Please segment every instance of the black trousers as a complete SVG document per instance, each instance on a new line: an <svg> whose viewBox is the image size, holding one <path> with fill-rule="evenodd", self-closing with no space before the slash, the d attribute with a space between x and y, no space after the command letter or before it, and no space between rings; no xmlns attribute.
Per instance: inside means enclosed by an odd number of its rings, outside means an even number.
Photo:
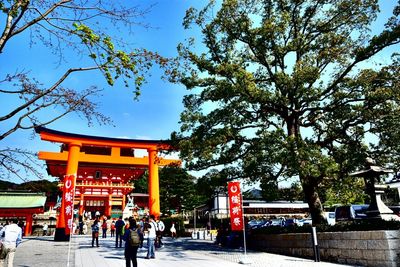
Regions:
<svg viewBox="0 0 400 267"><path fill-rule="evenodd" d="M94 245L94 241L96 241L96 246L99 247L99 243L98 238L99 233L97 232L92 232L92 248Z"/></svg>
<svg viewBox="0 0 400 267"><path fill-rule="evenodd" d="M118 247L118 238L119 240L119 247L122 247L122 236L119 230L118 232L117 230L116 234L116 238L115 247Z"/></svg>
<svg viewBox="0 0 400 267"><path fill-rule="evenodd" d="M131 261L133 267L137 267L137 253L138 247L132 247L128 244L125 248L125 255L126 267L131 267Z"/></svg>

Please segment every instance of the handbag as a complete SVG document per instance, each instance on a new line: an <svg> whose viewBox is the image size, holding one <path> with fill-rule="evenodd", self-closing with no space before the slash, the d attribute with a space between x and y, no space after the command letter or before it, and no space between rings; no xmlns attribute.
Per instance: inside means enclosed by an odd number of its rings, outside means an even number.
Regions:
<svg viewBox="0 0 400 267"><path fill-rule="evenodd" d="M6 258L7 254L7 250L2 242L0 242L0 260L4 260Z"/></svg>

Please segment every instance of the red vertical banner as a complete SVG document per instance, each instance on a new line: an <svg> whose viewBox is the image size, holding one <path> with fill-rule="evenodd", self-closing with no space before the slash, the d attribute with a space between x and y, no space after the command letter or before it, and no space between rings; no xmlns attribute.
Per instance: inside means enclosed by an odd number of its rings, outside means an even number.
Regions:
<svg viewBox="0 0 400 267"><path fill-rule="evenodd" d="M64 209L62 212L64 213L65 227L65 234L68 235L70 234L72 228L73 218L74 203L75 183L75 175L66 175L64 179L64 183L63 198L65 205L64 204Z"/></svg>
<svg viewBox="0 0 400 267"><path fill-rule="evenodd" d="M231 231L239 231L243 230L244 222L243 223L242 204L242 199L240 186L240 182L229 182L228 185L229 208L230 212L231 229Z"/></svg>

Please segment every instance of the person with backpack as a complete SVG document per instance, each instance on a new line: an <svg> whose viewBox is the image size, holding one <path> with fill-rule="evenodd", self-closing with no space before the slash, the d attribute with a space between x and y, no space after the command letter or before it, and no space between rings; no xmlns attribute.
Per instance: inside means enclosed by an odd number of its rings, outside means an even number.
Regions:
<svg viewBox="0 0 400 267"><path fill-rule="evenodd" d="M99 235L99 222L97 218L93 223L92 227L91 225L92 235L92 247L94 247L94 242L96 241L97 248L98 246L99 248L99 243L98 239Z"/></svg>
<svg viewBox="0 0 400 267"><path fill-rule="evenodd" d="M116 238L115 247L118 248L118 238L119 240L119 247L122 247L122 238L123 232L122 234L125 224L126 223L122 220L122 216L121 215L115 224L116 232Z"/></svg>
<svg viewBox="0 0 400 267"><path fill-rule="evenodd" d="M125 247L124 256L125 254L126 267L131 267L131 261L133 267L137 267L137 251L140 244L140 240L139 231L136 221L133 217L129 217L129 227L125 232L122 238L125 242Z"/></svg>

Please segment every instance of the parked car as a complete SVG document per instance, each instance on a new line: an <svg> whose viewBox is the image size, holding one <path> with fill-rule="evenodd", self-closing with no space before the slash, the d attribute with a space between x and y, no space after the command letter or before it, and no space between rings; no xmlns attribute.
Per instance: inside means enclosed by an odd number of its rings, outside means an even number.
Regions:
<svg viewBox="0 0 400 267"><path fill-rule="evenodd" d="M265 220L252 220L247 224L249 224L249 228L252 229L257 229L263 227L267 221Z"/></svg>
<svg viewBox="0 0 400 267"><path fill-rule="evenodd" d="M400 216L400 206L389 206L389 207L393 212L395 214L398 216Z"/></svg>
<svg viewBox="0 0 400 267"><path fill-rule="evenodd" d="M305 219L300 219L298 222L298 224L299 226L312 225L312 219L310 218L303 218Z"/></svg>
<svg viewBox="0 0 400 267"><path fill-rule="evenodd" d="M298 226L299 222L299 220L294 218L287 218L284 223L284 226L287 227Z"/></svg>
<svg viewBox="0 0 400 267"><path fill-rule="evenodd" d="M269 225L267 226L283 226L283 220L282 218L280 219L273 219L269 220Z"/></svg>
<svg viewBox="0 0 400 267"><path fill-rule="evenodd" d="M344 205L346 206L342 206L336 207L335 212L335 218L336 222L342 221L361 220L367 218L366 212L369 206L370 205Z"/></svg>

